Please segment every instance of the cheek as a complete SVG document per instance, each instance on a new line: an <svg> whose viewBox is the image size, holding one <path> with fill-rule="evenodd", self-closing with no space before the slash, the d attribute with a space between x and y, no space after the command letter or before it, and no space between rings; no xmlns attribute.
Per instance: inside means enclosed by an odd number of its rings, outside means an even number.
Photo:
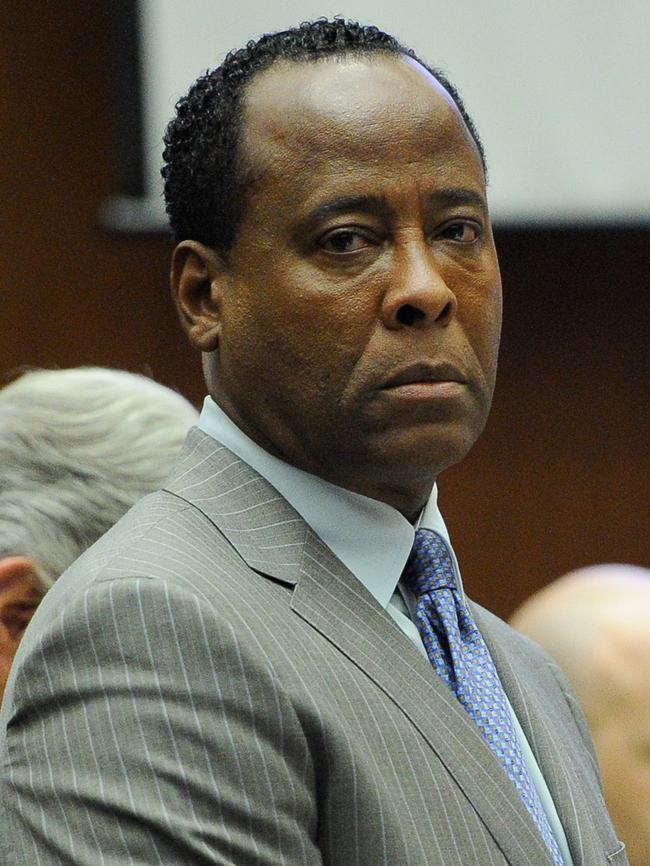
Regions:
<svg viewBox="0 0 650 866"><path fill-rule="evenodd" d="M476 311L475 330L479 343L483 348L487 359L491 359L495 365L501 335L502 317L502 288L497 256L492 244L487 252L476 278L475 288L471 296L471 308Z"/></svg>
<svg viewBox="0 0 650 866"><path fill-rule="evenodd" d="M11 665L16 651L18 642L11 638L7 630L0 621L0 699L5 687Z"/></svg>
<svg viewBox="0 0 650 866"><path fill-rule="evenodd" d="M230 319L224 328L222 361L231 372L231 376L256 384L260 390L275 394L274 400L291 401L308 399L315 404L336 401L353 372L366 338L344 305L312 297L308 299L295 293L289 302L285 297L277 297L273 303L255 304L241 303L236 316ZM282 382L282 394L277 388Z"/></svg>
<svg viewBox="0 0 650 866"><path fill-rule="evenodd" d="M252 293L241 305L240 318L244 326L256 341L264 341L274 352L287 354L286 361L318 362L328 369L339 358L341 362L361 353L374 325L375 313L370 307L367 288L364 294L356 295L325 279L311 268L292 275L288 281L286 272L276 274L271 272L265 285ZM276 285L276 289L269 292L266 285Z"/></svg>
<svg viewBox="0 0 650 866"><path fill-rule="evenodd" d="M502 323L502 309L500 293L492 312L492 317L488 319L487 332L487 351L494 374L496 374L497 361L501 337Z"/></svg>
<svg viewBox="0 0 650 866"><path fill-rule="evenodd" d="M495 377L500 339L501 335L502 313L501 290L494 288L488 288L479 290L463 300L459 304L459 318L464 329L469 342L487 378L491 380Z"/></svg>

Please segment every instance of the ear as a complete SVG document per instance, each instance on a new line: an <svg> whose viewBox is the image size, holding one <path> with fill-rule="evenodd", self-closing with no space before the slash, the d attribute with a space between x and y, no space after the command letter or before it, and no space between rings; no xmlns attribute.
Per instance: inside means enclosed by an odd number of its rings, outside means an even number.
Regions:
<svg viewBox="0 0 650 866"><path fill-rule="evenodd" d="M221 326L222 301L224 292L231 284L231 277L227 266L223 258L216 250L194 240L184 240L176 247L172 256L171 279L172 291L181 322L193 346L203 352L211 352L218 348Z"/></svg>
<svg viewBox="0 0 650 866"><path fill-rule="evenodd" d="M43 595L34 561L25 556L8 556L0 559L0 632L2 645L17 645Z"/></svg>

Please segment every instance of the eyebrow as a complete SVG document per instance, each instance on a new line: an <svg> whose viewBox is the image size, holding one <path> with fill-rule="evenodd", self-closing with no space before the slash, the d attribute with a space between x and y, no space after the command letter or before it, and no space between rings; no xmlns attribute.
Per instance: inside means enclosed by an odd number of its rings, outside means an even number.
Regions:
<svg viewBox="0 0 650 866"><path fill-rule="evenodd" d="M390 208L383 197L372 195L365 195L361 196L351 196L338 198L321 204L308 214L307 219L311 224L331 216L355 210L367 212L382 216L390 212Z"/></svg>
<svg viewBox="0 0 650 866"><path fill-rule="evenodd" d="M372 195L341 197L322 203L311 211L307 217L307 222L313 224L332 216L356 210L383 216L392 213L392 208L383 196ZM475 205L487 211L487 204L484 196L474 190L466 188L449 187L437 190L429 198L430 204L447 206L454 205Z"/></svg>
<svg viewBox="0 0 650 866"><path fill-rule="evenodd" d="M444 204L460 204L475 205L487 210L487 203L485 197L474 190L466 188L449 187L438 190L431 196L431 201Z"/></svg>

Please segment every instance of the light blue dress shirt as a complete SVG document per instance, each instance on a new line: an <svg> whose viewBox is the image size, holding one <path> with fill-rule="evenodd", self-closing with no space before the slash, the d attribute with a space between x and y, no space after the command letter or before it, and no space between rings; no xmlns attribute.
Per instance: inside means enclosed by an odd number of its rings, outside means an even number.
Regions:
<svg viewBox="0 0 650 866"><path fill-rule="evenodd" d="M397 586L412 547L416 528L397 510L386 504L337 486L288 464L264 450L241 431L210 397L206 397L198 426L206 433L224 445L266 479L292 506L320 538L389 613L399 627L426 657L426 650L409 611L415 611L415 599L406 587ZM563 855L566 866L573 866L565 834L548 788L514 711L509 707L527 766ZM447 530L437 505L437 486L435 486L420 516L417 527L435 530L445 539L451 553L458 587L464 597L459 567Z"/></svg>

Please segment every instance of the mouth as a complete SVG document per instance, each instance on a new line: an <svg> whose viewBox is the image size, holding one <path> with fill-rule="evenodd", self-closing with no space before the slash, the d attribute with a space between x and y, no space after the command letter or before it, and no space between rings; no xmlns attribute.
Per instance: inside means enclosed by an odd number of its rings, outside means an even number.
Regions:
<svg viewBox="0 0 650 866"><path fill-rule="evenodd" d="M422 362L411 364L399 370L383 384L382 389L388 390L399 389L410 386L428 386L433 389L437 386L454 385L466 385L466 378L458 367L452 363L447 361L438 363Z"/></svg>

